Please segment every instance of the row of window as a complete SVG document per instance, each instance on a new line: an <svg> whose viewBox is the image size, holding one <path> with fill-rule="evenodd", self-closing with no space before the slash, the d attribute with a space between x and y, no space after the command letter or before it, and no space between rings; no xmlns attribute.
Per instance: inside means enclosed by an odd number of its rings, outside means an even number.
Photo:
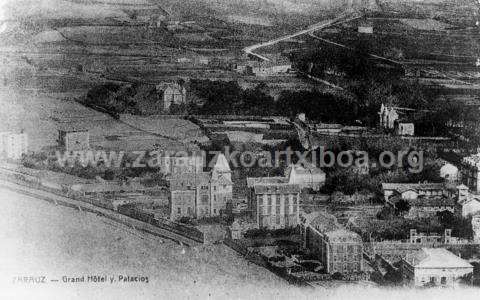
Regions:
<svg viewBox="0 0 480 300"><path fill-rule="evenodd" d="M187 207L187 209L182 210L182 208L181 207L177 207L177 214L180 215L184 215L193 216L193 210L191 207ZM200 208L200 213L201 215L205 215L208 214L209 210L204 208ZM217 214L217 209L213 209L213 213L216 214Z"/></svg>

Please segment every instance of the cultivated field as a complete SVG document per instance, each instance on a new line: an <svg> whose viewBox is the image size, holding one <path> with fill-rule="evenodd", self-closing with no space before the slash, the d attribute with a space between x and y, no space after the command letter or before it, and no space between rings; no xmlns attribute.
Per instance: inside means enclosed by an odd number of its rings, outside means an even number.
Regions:
<svg viewBox="0 0 480 300"><path fill-rule="evenodd" d="M34 151L38 151L45 147L53 147L57 145L58 129L64 126L89 130L91 147L122 151L132 151L151 150L155 147L170 150L181 150L190 147L189 143L193 135L195 140L205 140L197 126L187 121L174 118L160 118L152 117L151 119L126 116L128 123L116 120L107 115L86 107L74 101L74 93L46 94L30 91L12 90L0 90L0 104L4 109L0 110L0 131L11 131L18 132L23 130L29 135L29 148Z"/></svg>

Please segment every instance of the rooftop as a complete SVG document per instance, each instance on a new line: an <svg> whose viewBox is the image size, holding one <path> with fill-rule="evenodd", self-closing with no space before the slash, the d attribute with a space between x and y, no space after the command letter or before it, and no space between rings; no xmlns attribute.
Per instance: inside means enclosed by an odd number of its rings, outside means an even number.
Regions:
<svg viewBox="0 0 480 300"><path fill-rule="evenodd" d="M254 178L254 177L247 178L247 187L252 188L256 185L275 185L284 183L288 183L288 179L289 178L277 176L279 177L258 177Z"/></svg>
<svg viewBox="0 0 480 300"><path fill-rule="evenodd" d="M306 226L313 228L322 233L327 232L331 232L340 228L341 227L338 222L336 217L326 212L316 211L304 216Z"/></svg>
<svg viewBox="0 0 480 300"><path fill-rule="evenodd" d="M466 261L455 255L449 251L445 249L441 248L422 248L422 249L406 257L405 260L407 262L411 265L417 268L441 268L439 269L448 268L473 268L473 266Z"/></svg>
<svg viewBox="0 0 480 300"><path fill-rule="evenodd" d="M362 240L360 236L356 233L348 230L342 229L337 229L337 230L326 232L325 235L329 240L330 242L343 243L362 243Z"/></svg>
<svg viewBox="0 0 480 300"><path fill-rule="evenodd" d="M325 174L324 171L317 167L312 164L308 163L303 163L305 164L298 164L289 166L288 170L289 172L291 168L293 168L297 174L303 175L318 174ZM288 171L287 174L289 173Z"/></svg>
<svg viewBox="0 0 480 300"><path fill-rule="evenodd" d="M414 191L423 190L438 190L445 189L445 184L443 183L382 183L382 189L385 190L393 190L401 193L410 190L416 190Z"/></svg>
<svg viewBox="0 0 480 300"><path fill-rule="evenodd" d="M269 185L255 185L254 188L255 194L285 194L300 193L300 189L299 185L293 184L289 184L281 183L283 184Z"/></svg>

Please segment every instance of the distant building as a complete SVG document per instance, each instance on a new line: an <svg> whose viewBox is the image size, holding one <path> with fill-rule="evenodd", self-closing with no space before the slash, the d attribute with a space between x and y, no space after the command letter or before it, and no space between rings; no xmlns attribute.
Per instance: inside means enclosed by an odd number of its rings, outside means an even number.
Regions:
<svg viewBox="0 0 480 300"><path fill-rule="evenodd" d="M231 171L224 155L220 155L211 172L185 173L175 173L169 179L171 196L170 200L171 212L171 219L176 220L180 218L185 217L200 219L200 218L218 216L227 208L227 204L232 202L232 194L233 184L231 180Z"/></svg>
<svg viewBox="0 0 480 300"><path fill-rule="evenodd" d="M449 244L452 240L452 234L451 236L452 230L450 229L445 229L444 233L443 235L435 234L430 234L420 233L415 229L411 229L410 231L410 235L409 242L412 244Z"/></svg>
<svg viewBox="0 0 480 300"><path fill-rule="evenodd" d="M316 212L314 218L306 218L302 224L302 230L304 246L315 254L322 263L329 274L338 273L344 274L359 273L364 270L363 255L363 243L361 237L356 233L343 229L337 222L335 217L326 213Z"/></svg>
<svg viewBox="0 0 480 300"><path fill-rule="evenodd" d="M252 216L256 221L258 228L277 229L293 227L297 226L299 222L299 205L300 189L299 185L288 183L287 179L283 177L266 177L262 178L247 178L247 185L250 190L249 195L249 208L252 212Z"/></svg>
<svg viewBox="0 0 480 300"><path fill-rule="evenodd" d="M462 277L473 273L473 266L466 261L457 256L445 249L441 248L422 248L421 250L409 255L401 261L401 268L402 274L405 280L412 285L417 287L428 286L442 286L451 287L455 286L459 279Z"/></svg>
<svg viewBox="0 0 480 300"><path fill-rule="evenodd" d="M64 148L66 152L73 151L84 151L90 149L90 138L89 131L85 129L81 128L76 128L72 126L66 126L59 129L59 146Z"/></svg>
<svg viewBox="0 0 480 300"><path fill-rule="evenodd" d="M162 95L163 105L163 110L167 112L170 110L171 105L181 105L187 103L187 93L186 88L178 83L169 83L157 85L157 91Z"/></svg>
<svg viewBox="0 0 480 300"><path fill-rule="evenodd" d="M403 136L414 136L415 128L414 124L413 122L398 120L397 119L394 123L394 130L396 135Z"/></svg>
<svg viewBox="0 0 480 300"><path fill-rule="evenodd" d="M326 174L320 168L316 167L311 164L307 163L308 164L300 164L292 165L286 169L286 174L289 179L289 184L298 184L301 189L311 189L317 191L325 184Z"/></svg>
<svg viewBox="0 0 480 300"><path fill-rule="evenodd" d="M202 173L177 174L169 179L171 195L170 204L170 218L174 221L183 217L194 218L201 218L210 216L211 210L210 174L206 172L200 172Z"/></svg>
<svg viewBox="0 0 480 300"><path fill-rule="evenodd" d="M406 200L412 200L416 199L420 196L447 196L451 195L451 194L443 183L382 183L382 188L384 195L385 202L389 202L390 198L395 195L399 195L401 199Z"/></svg>
<svg viewBox="0 0 480 300"><path fill-rule="evenodd" d="M182 58L179 58L178 57L177 62L183 64L192 63L192 59L185 57L180 57Z"/></svg>
<svg viewBox="0 0 480 300"><path fill-rule="evenodd" d="M393 130L398 135L414 135L414 123L412 120L414 117L414 113L418 113L415 109L405 108L382 104L379 112L380 126L381 127L388 130Z"/></svg>
<svg viewBox="0 0 480 300"><path fill-rule="evenodd" d="M230 238L234 240L245 238L244 237L245 232L256 227L256 224L246 221L248 220L239 219L235 219L231 226L229 227L230 231Z"/></svg>
<svg viewBox="0 0 480 300"><path fill-rule="evenodd" d="M20 133L2 132L0 135L0 156L7 158L16 160L21 159L22 155L27 154L28 150L28 136L25 132Z"/></svg>
<svg viewBox="0 0 480 300"><path fill-rule="evenodd" d="M480 243L480 215L474 215L472 218L471 224L472 224L473 235L473 239L475 243Z"/></svg>
<svg viewBox="0 0 480 300"><path fill-rule="evenodd" d="M373 34L374 32L373 22L365 19L363 20L361 20L358 26L358 33L369 34Z"/></svg>
<svg viewBox="0 0 480 300"><path fill-rule="evenodd" d="M454 165L450 163L445 163L440 169L440 177L445 179L446 181L451 182L457 182L459 178L459 169Z"/></svg>
<svg viewBox="0 0 480 300"><path fill-rule="evenodd" d="M468 187L462 184L462 185L458 186L457 189L458 193L457 195L458 203L461 207L462 215L462 217L466 218L473 215L480 213L480 195L476 194L471 194L469 191Z"/></svg>
<svg viewBox="0 0 480 300"><path fill-rule="evenodd" d="M290 73L292 70L292 65L290 64L269 64L263 63L262 65L258 66L252 67L252 73L256 76L263 77L276 75Z"/></svg>
<svg viewBox="0 0 480 300"><path fill-rule="evenodd" d="M463 158L461 165L461 175L463 183L471 190L475 193L480 193L480 153L467 157Z"/></svg>
<svg viewBox="0 0 480 300"><path fill-rule="evenodd" d="M168 153L162 156L160 166L160 173L167 175L172 174L198 173L200 173L203 171L205 164L205 158L198 152L194 151L185 155L179 155L175 154L169 155Z"/></svg>
<svg viewBox="0 0 480 300"><path fill-rule="evenodd" d="M438 212L448 211L454 213L457 205L455 197L443 195L439 196L430 196L422 195L417 198L406 201L410 204L410 209L408 213L405 217L412 219L424 218L435 217Z"/></svg>
<svg viewBox="0 0 480 300"><path fill-rule="evenodd" d="M395 107L383 105L382 103L381 108L379 113L380 119L380 125L382 128L389 129L394 129L394 122L399 119L399 115Z"/></svg>

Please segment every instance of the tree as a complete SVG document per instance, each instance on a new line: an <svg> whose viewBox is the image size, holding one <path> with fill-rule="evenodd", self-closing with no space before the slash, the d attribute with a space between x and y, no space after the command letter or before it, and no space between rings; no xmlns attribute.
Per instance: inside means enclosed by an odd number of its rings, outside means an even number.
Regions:
<svg viewBox="0 0 480 300"><path fill-rule="evenodd" d="M401 213L408 212L410 209L410 205L407 200L402 199L396 203L395 206L396 210L398 214L403 214Z"/></svg>

